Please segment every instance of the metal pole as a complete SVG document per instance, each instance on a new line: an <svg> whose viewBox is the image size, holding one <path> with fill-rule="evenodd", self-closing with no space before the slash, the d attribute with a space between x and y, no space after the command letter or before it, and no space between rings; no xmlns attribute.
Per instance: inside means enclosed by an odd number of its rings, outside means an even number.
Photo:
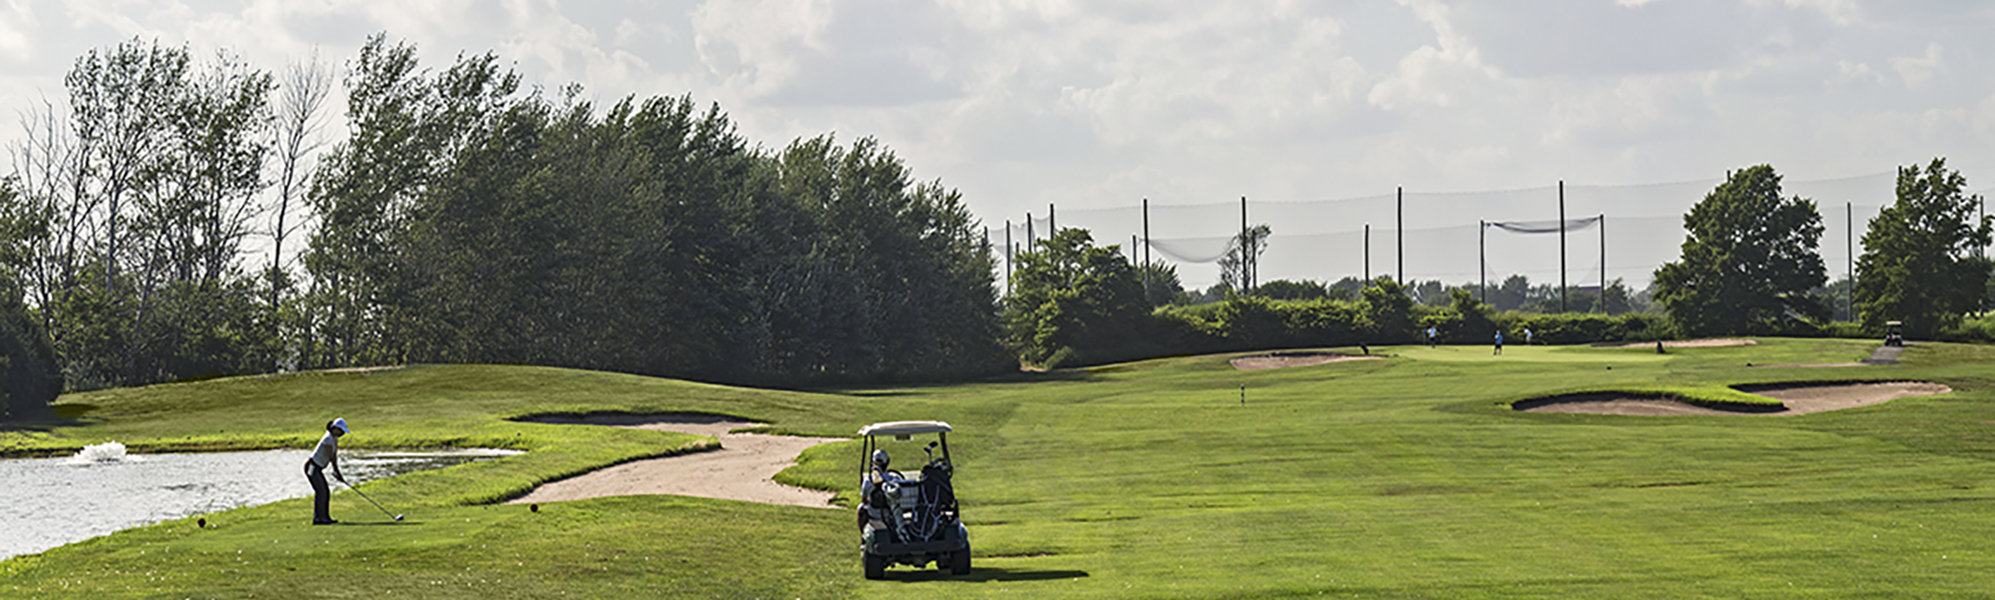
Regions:
<svg viewBox="0 0 1995 600"><path fill-rule="evenodd" d="M1249 235L1250 229L1248 224L1247 197L1241 196L1241 207L1243 234L1242 245L1243 249L1242 266L1243 284L1248 292L1252 290L1257 269L1255 264L1257 257L1253 247L1254 242Z"/></svg>
<svg viewBox="0 0 1995 600"><path fill-rule="evenodd" d="M1010 282L1013 271L1013 252L1015 248L1011 230L1012 225L1008 218L1006 224L1005 248L1006 272L1007 276L1006 279L1005 292L1007 297L1009 296Z"/></svg>
<svg viewBox="0 0 1995 600"><path fill-rule="evenodd" d="M1049 239L1056 237L1059 233L1056 217L1055 206L1051 203L1049 203Z"/></svg>
<svg viewBox="0 0 1995 600"><path fill-rule="evenodd" d="M1853 203L1846 200L1846 317L1852 322L1856 321L1853 294L1855 284L1853 267L1854 261L1853 238Z"/></svg>
<svg viewBox="0 0 1995 600"><path fill-rule="evenodd" d="M1367 286L1371 285L1370 257L1370 231L1369 222L1364 225L1364 244L1363 248L1364 264L1364 280L1363 285Z"/></svg>
<svg viewBox="0 0 1995 600"><path fill-rule="evenodd" d="M1563 182L1561 179L1558 186L1559 200L1560 262L1561 266L1560 287L1559 292L1561 313L1567 312L1566 243L1565 207L1563 189Z"/></svg>
<svg viewBox="0 0 1995 600"><path fill-rule="evenodd" d="M1486 302L1486 234L1487 221L1479 220L1478 236L1479 248L1479 287L1478 291L1479 301Z"/></svg>
<svg viewBox="0 0 1995 600"><path fill-rule="evenodd" d="M1600 240L1600 250L1601 272L1599 296L1595 304L1601 313L1605 313L1606 309L1604 303L1607 286L1607 259L1604 212L1599 216Z"/></svg>
<svg viewBox="0 0 1995 600"><path fill-rule="evenodd" d="M1026 214L1027 252L1033 252L1036 244L1036 237L1032 217L1028 211Z"/></svg>
<svg viewBox="0 0 1995 600"><path fill-rule="evenodd" d="M1397 273L1398 281L1402 286L1406 284L1404 273L1404 221L1403 198L1403 187L1396 187L1397 225L1398 229L1397 236Z"/></svg>
<svg viewBox="0 0 1995 600"><path fill-rule="evenodd" d="M1142 205L1143 209L1143 255L1146 268L1145 274L1147 286L1148 273L1147 268L1151 260L1151 253L1149 245L1150 241L1150 234L1148 204L1147 198L1145 198Z"/></svg>

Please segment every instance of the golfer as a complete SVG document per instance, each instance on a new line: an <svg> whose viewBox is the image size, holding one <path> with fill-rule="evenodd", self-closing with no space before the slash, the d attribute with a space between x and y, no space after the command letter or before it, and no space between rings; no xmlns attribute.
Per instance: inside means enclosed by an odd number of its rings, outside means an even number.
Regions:
<svg viewBox="0 0 1995 600"><path fill-rule="evenodd" d="M1503 335L1501 331L1497 330L1494 336L1494 355L1501 355L1503 348Z"/></svg>
<svg viewBox="0 0 1995 600"><path fill-rule="evenodd" d="M1528 328L1524 329L1524 334L1526 337L1527 342L1527 346L1532 345L1533 343L1533 335L1532 331Z"/></svg>
<svg viewBox="0 0 1995 600"><path fill-rule="evenodd" d="M348 426L344 418L337 418L326 424L326 432L322 437L314 451L304 466L305 474L314 491L314 525L327 525L338 523L329 516L329 501L330 491L324 476L325 469L330 468L335 479L346 485L337 463L337 439L348 432Z"/></svg>
<svg viewBox="0 0 1995 600"><path fill-rule="evenodd" d="M1426 329L1426 334L1428 343L1431 348L1435 347L1437 334L1437 330L1433 326Z"/></svg>

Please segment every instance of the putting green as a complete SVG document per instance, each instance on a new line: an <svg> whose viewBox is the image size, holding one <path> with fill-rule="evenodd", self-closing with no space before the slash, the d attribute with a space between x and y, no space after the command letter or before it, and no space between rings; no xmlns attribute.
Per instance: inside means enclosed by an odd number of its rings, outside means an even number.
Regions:
<svg viewBox="0 0 1995 600"><path fill-rule="evenodd" d="M1680 597L1978 595L1995 585L1995 554L1984 550L1995 525L1986 475L1995 447L1990 347L1924 343L1907 350L1904 365L1830 370L1745 368L1745 363L1841 362L1871 346L1857 341L1761 339L1758 346L1653 350L1516 346L1493 358L1488 346L1372 348L1398 358L1257 371L1235 371L1222 356L1169 358L958 385L876 387L811 393L760 391L555 369L475 366L423 367L376 374L233 380L66 396L63 404L95 406L77 424L44 432L0 432L0 447L19 452L114 438L141 447L194 440L255 445L301 439L335 411L356 422L356 444L511 442L527 455L384 481L375 499L410 514L408 525L309 528L302 500L211 515L215 530L174 521L0 563L0 597L335 596L483 598L652 596L791 597ZM769 422L775 431L845 436L866 422L913 418L949 420L978 571L964 578L897 567L884 582L861 581L849 512L667 497L628 497L526 507L477 505L481 499L580 469L681 448L698 440L509 422L504 416L589 410L717 412ZM1542 414L1509 411L1508 400L1606 386L1719 386L1801 379L1937 380L1954 392L1840 411L1773 419ZM813 448L781 478L851 493L859 459L852 441ZM334 512L359 521L372 507L339 493ZM900 448L898 464L920 454Z"/></svg>

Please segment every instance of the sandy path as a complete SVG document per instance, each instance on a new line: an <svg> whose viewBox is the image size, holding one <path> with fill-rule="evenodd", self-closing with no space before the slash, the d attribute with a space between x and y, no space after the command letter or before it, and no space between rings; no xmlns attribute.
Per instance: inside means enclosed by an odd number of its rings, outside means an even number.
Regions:
<svg viewBox="0 0 1995 600"><path fill-rule="evenodd" d="M1719 410L1673 400L1632 398L1606 394L1577 395L1551 402L1527 405L1520 402L1518 410L1534 412L1657 416L1680 415L1741 415L1786 416L1837 410L1881 403L1900 398L1938 394L1952 391L1947 385L1925 382L1878 382L1849 384L1741 386L1742 391L1779 399L1788 408L1778 411L1757 412Z"/></svg>
<svg viewBox="0 0 1995 600"><path fill-rule="evenodd" d="M784 485L773 481L773 475L792 465L805 448L842 439L741 433L727 433L731 429L752 426L756 423L708 415L670 414L662 415L594 417L579 419L533 419L541 423L599 425L670 431L712 436L719 440L721 449L675 456L634 461L543 484L525 496L512 500L512 504L561 501L620 495L664 494L748 501L775 504L829 508L833 493Z"/></svg>
<svg viewBox="0 0 1995 600"><path fill-rule="evenodd" d="M1257 370L1296 367L1357 360L1380 359L1380 356L1365 355L1361 356L1319 352L1280 352L1274 353L1233 358L1228 362L1238 370Z"/></svg>

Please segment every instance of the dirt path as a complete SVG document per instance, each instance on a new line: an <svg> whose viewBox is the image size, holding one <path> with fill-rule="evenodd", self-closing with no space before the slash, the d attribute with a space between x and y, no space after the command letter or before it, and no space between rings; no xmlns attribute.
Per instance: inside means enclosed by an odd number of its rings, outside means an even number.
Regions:
<svg viewBox="0 0 1995 600"><path fill-rule="evenodd" d="M1952 391L1948 386L1927 382L1878 382L1822 385L1806 384L1754 386L1742 386L1740 390L1781 400L1786 410L1759 412L1720 410L1673 400L1633 398L1609 394L1576 395L1554 401L1524 406L1518 410L1538 412L1656 416L1681 415L1729 415L1788 416L1844 409L1881 403L1900 398L1938 394Z"/></svg>
<svg viewBox="0 0 1995 600"><path fill-rule="evenodd" d="M784 485L773 481L773 475L790 466L805 448L842 439L729 433L730 429L752 426L757 423L710 415L669 414L661 415L593 417L578 419L532 419L540 423L615 426L668 431L714 436L722 446L718 450L628 462L542 485L511 504L549 502L621 495L663 494L750 501L762 503L829 508L833 493Z"/></svg>

